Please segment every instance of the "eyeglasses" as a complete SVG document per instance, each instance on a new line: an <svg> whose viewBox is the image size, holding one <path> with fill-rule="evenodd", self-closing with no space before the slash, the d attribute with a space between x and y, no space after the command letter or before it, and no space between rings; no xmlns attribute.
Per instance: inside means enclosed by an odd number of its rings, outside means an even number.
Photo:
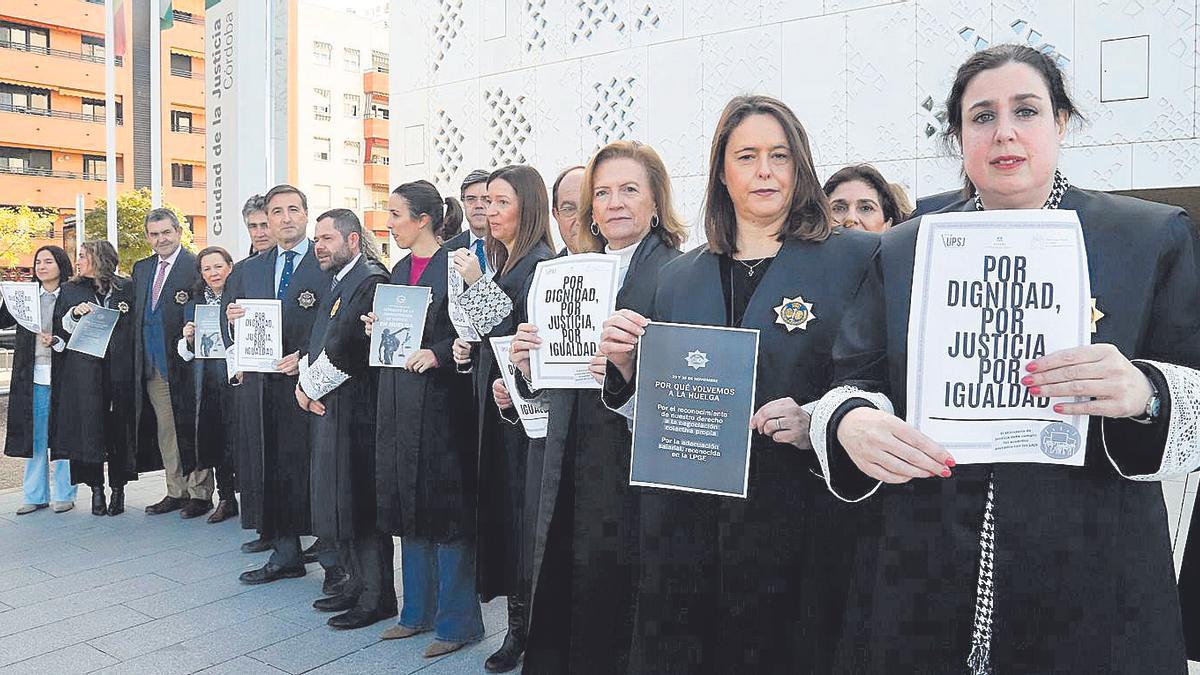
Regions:
<svg viewBox="0 0 1200 675"><path fill-rule="evenodd" d="M576 215L578 209L576 205L569 203L565 203L556 209L556 212L566 217L570 217Z"/></svg>
<svg viewBox="0 0 1200 675"><path fill-rule="evenodd" d="M470 206L476 204L480 204L485 206L489 204L489 199L485 196L467 196L462 199L463 203Z"/></svg>

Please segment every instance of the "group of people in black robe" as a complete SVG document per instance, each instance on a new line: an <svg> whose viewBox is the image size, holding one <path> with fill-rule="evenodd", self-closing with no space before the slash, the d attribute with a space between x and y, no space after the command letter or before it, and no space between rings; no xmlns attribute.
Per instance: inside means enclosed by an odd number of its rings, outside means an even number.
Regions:
<svg viewBox="0 0 1200 675"><path fill-rule="evenodd" d="M469 174L456 201L425 181L405 182L390 195L388 228L405 255L389 272L356 215L342 208L320 215L310 240L306 197L296 187L278 185L243 210L256 254L236 264L219 248L192 255L171 244L172 218L154 211L146 219L154 255L135 266L132 282L116 274L116 254L105 242L86 242L73 280L54 251L36 256L44 293L58 293L46 334L21 336L18 367L52 363L50 415L47 458L71 461L71 480L93 486L93 513L120 513L123 483L160 464L167 468L168 497L147 512L207 513L213 484L247 528L261 535L243 549L273 552L267 564L240 577L252 585L304 575L310 561L325 567L325 596L313 603L335 628L357 628L399 615L384 640L434 633L425 656L441 656L483 638L480 603L506 596L509 631L484 669L536 673L1186 673L1187 646L1200 656L1200 553L1185 553L1181 604L1160 481L1200 468L1200 237L1183 209L1077 188L1058 170L1061 139L1079 115L1053 59L1026 46L999 45L977 52L959 67L947 103L947 141L962 154L964 190L920 201L916 210L872 166L850 166L819 183L806 130L784 102L753 94L729 100L713 134L703 208L705 246L681 253L687 228L673 207L670 175L653 147L617 140L546 186L537 170L521 164ZM1097 319L1091 344L1029 360L1021 384L1063 412L1092 416L1084 465L956 464L952 454L905 422L908 310L922 213L1037 208L1074 210L1082 225ZM757 329L759 343L747 498L629 486L638 342L650 321ZM620 289L590 370L600 389L535 390L528 364L542 342L524 310L536 265L552 257L600 251L619 257ZM225 360L198 359L197 305L220 305L223 348L235 349L242 299L280 300L284 357L273 373L229 372ZM373 295L379 283L428 287L431 295L421 343L400 368L369 366ZM122 311L109 351L102 360L61 348L91 303ZM38 445L33 377L14 377L8 447ZM545 438L530 438L513 406L514 393L549 410ZM508 391L489 338L508 336L517 392ZM403 602L394 593L394 536L400 538ZM781 314L779 304L799 297L810 310L805 318ZM568 246L553 251L550 217ZM112 497L105 506L102 467L107 462ZM316 544L302 551L299 536L316 535Z"/></svg>

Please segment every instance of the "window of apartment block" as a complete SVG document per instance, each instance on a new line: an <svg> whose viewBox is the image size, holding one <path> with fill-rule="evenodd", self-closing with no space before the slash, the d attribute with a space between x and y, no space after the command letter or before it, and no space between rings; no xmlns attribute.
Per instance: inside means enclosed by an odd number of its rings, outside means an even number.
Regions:
<svg viewBox="0 0 1200 675"><path fill-rule="evenodd" d="M0 171L8 170L9 172L24 173L33 173L50 172L52 167L50 150L37 150L22 148L4 147L0 146Z"/></svg>
<svg viewBox="0 0 1200 675"><path fill-rule="evenodd" d="M361 114L361 110L362 106L361 101L361 96L357 94L344 94L344 115L347 117L358 118Z"/></svg>
<svg viewBox="0 0 1200 675"><path fill-rule="evenodd" d="M193 166L188 164L172 163L172 185L176 187L191 187L193 183Z"/></svg>
<svg viewBox="0 0 1200 675"><path fill-rule="evenodd" d="M331 98L331 94L330 90L321 88L314 88L314 102L313 111L316 118L322 120L330 120Z"/></svg>
<svg viewBox="0 0 1200 675"><path fill-rule="evenodd" d="M81 112L84 117L97 122L104 121L105 117L105 101L100 99L83 98L81 101Z"/></svg>
<svg viewBox="0 0 1200 675"><path fill-rule="evenodd" d="M11 48L31 50L43 50L49 48L49 33L48 29L7 22L0 22L0 43L8 43L3 45Z"/></svg>
<svg viewBox="0 0 1200 675"><path fill-rule="evenodd" d="M313 46L313 50L314 60L317 65L327 66L331 64L332 45L326 42L314 41Z"/></svg>
<svg viewBox="0 0 1200 675"><path fill-rule="evenodd" d="M362 155L361 142L357 141L345 141L343 149L344 159L344 164L360 164L362 160Z"/></svg>
<svg viewBox="0 0 1200 675"><path fill-rule="evenodd" d="M374 118L383 119L389 119L389 109L387 104L372 102L370 108L370 116Z"/></svg>
<svg viewBox="0 0 1200 675"><path fill-rule="evenodd" d="M357 188L346 188L344 194L344 207L353 210L359 209L360 201L360 190Z"/></svg>
<svg viewBox="0 0 1200 675"><path fill-rule="evenodd" d="M359 72L361 69L361 54L359 49L344 48L344 69L349 72Z"/></svg>
<svg viewBox="0 0 1200 675"><path fill-rule="evenodd" d="M190 133L192 129L193 116L191 112L171 110L171 130L177 132L186 133Z"/></svg>
<svg viewBox="0 0 1200 675"><path fill-rule="evenodd" d="M15 85L0 84L0 109L12 111L29 112L50 111L50 92L47 90Z"/></svg>
<svg viewBox="0 0 1200 675"><path fill-rule="evenodd" d="M105 56L105 38L85 35L81 35L81 53L85 56L97 61L102 60Z"/></svg>
<svg viewBox="0 0 1200 675"><path fill-rule="evenodd" d="M106 177L106 159L104 156L90 155L83 155L83 171L85 179L96 180L104 180Z"/></svg>
<svg viewBox="0 0 1200 675"><path fill-rule="evenodd" d="M314 201L321 211L329 209L331 205L331 187L328 185L319 185L314 185L313 196Z"/></svg>
<svg viewBox="0 0 1200 675"><path fill-rule="evenodd" d="M186 55L172 52L170 56L170 60L171 74L184 77L190 77L192 74L192 57Z"/></svg>
<svg viewBox="0 0 1200 675"><path fill-rule="evenodd" d="M372 68L379 72L388 72L389 64L389 58L387 53L376 50L372 50Z"/></svg>
<svg viewBox="0 0 1200 675"><path fill-rule="evenodd" d="M327 161L330 159L331 145L329 138L313 137L314 153L314 159L322 161Z"/></svg>

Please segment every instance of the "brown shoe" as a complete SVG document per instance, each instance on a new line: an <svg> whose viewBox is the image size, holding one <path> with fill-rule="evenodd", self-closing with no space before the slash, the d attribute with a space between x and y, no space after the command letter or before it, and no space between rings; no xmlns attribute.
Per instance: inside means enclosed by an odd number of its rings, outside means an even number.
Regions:
<svg viewBox="0 0 1200 675"><path fill-rule="evenodd" d="M181 508L181 518L188 519L197 517L209 512L213 507L212 503L210 499L188 499L186 504Z"/></svg>
<svg viewBox="0 0 1200 675"><path fill-rule="evenodd" d="M212 524L218 523L238 515L239 511L236 500L231 499L229 500L220 500L216 508L206 521Z"/></svg>
<svg viewBox="0 0 1200 675"><path fill-rule="evenodd" d="M398 624L387 629L380 635L380 639L384 640L403 639L411 637L429 631L425 630L410 628Z"/></svg>
<svg viewBox="0 0 1200 675"><path fill-rule="evenodd" d="M423 654L425 658L434 658L455 652L463 648L468 643L458 642L452 642L436 640L428 645Z"/></svg>
<svg viewBox="0 0 1200 675"><path fill-rule="evenodd" d="M182 509L187 500L170 496L166 496L159 502L145 508L145 513L149 515L159 515Z"/></svg>

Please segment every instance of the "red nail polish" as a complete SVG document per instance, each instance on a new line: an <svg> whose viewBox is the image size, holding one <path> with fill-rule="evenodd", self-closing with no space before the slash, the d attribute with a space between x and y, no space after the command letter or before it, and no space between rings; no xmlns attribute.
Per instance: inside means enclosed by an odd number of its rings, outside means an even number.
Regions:
<svg viewBox="0 0 1200 675"><path fill-rule="evenodd" d="M941 476L945 478L949 478L951 475L951 471L948 469L943 469L942 473L941 471Z"/></svg>
<svg viewBox="0 0 1200 675"><path fill-rule="evenodd" d="M1021 384L1026 386L1030 386L1033 384L1033 380L1032 376L1026 376L1020 380Z"/></svg>
<svg viewBox="0 0 1200 675"><path fill-rule="evenodd" d="M1041 392L1040 387L1038 387L1034 386L1029 388L1030 393L1036 396L1041 394L1039 393Z"/></svg>
<svg viewBox="0 0 1200 675"><path fill-rule="evenodd" d="M1029 372L1035 372L1037 371L1037 367L1036 363L1032 362L1028 363L1025 369Z"/></svg>
<svg viewBox="0 0 1200 675"><path fill-rule="evenodd" d="M1054 411L1059 414L1063 413L1063 405L1057 403L1054 407Z"/></svg>
<svg viewBox="0 0 1200 675"><path fill-rule="evenodd" d="M946 460L945 465L948 467L952 468L956 466L956 461L952 458L950 458Z"/></svg>

